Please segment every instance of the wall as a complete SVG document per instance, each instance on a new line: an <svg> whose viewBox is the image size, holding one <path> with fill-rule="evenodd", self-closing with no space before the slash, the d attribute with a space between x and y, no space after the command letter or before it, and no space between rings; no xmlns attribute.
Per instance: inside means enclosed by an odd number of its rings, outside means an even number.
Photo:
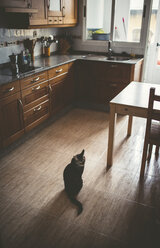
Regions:
<svg viewBox="0 0 160 248"><path fill-rule="evenodd" d="M4 42L8 42L21 41L27 38L32 39L33 39L33 32L35 31L37 32L37 36L35 37L40 38L41 36L45 36L47 37L50 35L58 35L59 29L55 28L39 29L7 29L1 28L0 31L0 44ZM6 63L9 62L9 57L7 57L13 53L17 54L21 52L24 48L23 44L18 44L20 45L12 45L5 47L1 47L0 45L0 64ZM41 50L42 44L39 42L37 42L35 46L34 53L35 56L37 56L41 55L42 49ZM57 50L57 45L54 43L52 43L50 48L51 50L51 52L53 52Z"/></svg>

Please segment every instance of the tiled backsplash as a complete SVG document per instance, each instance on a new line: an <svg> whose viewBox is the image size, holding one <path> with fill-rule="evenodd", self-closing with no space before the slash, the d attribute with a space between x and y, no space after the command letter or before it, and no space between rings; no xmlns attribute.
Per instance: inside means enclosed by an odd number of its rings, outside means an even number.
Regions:
<svg viewBox="0 0 160 248"><path fill-rule="evenodd" d="M2 46L0 46L0 64L6 63L9 62L9 57L7 57L13 53L17 54L21 52L24 48L23 44L21 43L17 45L11 45L4 47L2 47L4 42L11 42L20 41L24 40L28 38L31 39L35 38L39 38L42 36L48 37L50 35L54 35L52 36L58 35L58 31L60 31L56 28L40 29L28 29L30 30L24 29L5 29L1 28L0 31L0 44L2 44ZM34 55L37 56L41 54L42 52L42 44L39 42L37 42L34 49ZM50 48L51 50L51 52L53 52L57 50L57 44L53 43L52 43ZM34 37L35 33L34 31L38 32L37 33L36 37L35 35Z"/></svg>

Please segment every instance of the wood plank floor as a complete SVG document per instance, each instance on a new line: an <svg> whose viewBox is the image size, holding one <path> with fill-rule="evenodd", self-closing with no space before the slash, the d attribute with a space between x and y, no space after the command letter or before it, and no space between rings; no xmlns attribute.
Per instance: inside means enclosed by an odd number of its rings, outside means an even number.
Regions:
<svg viewBox="0 0 160 248"><path fill-rule="evenodd" d="M118 117L116 129L116 133L114 157L114 163L111 169L106 172L106 163L108 136L108 114L90 110L74 109L52 123L51 121L38 131L32 133L25 139L18 142L13 146L1 154L0 165L0 248L7 248L96 248L145 247L160 248L160 157L157 161L153 153L150 163L147 167L144 180L140 182L139 177L144 135L145 124L145 120L139 118L135 118L133 124L133 132L130 138L126 139L127 121L126 117ZM76 209L67 198L64 191L63 180L63 172L64 168L70 161L73 155L80 152L84 147L86 155L86 162L83 176L84 186L79 194L78 198L83 204L84 209L81 215L77 217L77 213Z"/></svg>

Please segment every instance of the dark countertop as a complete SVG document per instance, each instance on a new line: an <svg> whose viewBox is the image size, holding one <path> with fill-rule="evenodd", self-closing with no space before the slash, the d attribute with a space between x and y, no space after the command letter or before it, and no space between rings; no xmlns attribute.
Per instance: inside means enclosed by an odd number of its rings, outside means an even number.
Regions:
<svg viewBox="0 0 160 248"><path fill-rule="evenodd" d="M118 61L106 60L106 56L101 55L97 55L89 54L87 55L52 55L49 57L37 57L34 62L35 70L32 71L27 73L23 73L19 76L13 76L9 68L9 67L4 69L0 69L0 85L8 83L24 78L33 74L47 70L60 65L74 61L79 60L99 61L100 62L112 63L135 64L142 59L140 58L136 58L123 61Z"/></svg>

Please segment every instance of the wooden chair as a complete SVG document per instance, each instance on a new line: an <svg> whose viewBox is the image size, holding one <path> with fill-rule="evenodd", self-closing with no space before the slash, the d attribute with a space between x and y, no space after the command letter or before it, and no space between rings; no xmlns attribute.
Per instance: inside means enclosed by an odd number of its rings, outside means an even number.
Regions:
<svg viewBox="0 0 160 248"><path fill-rule="evenodd" d="M146 127L145 137L143 151L141 166L140 177L143 177L144 175L146 160L150 160L151 156L152 150L153 145L156 145L156 152L158 155L160 143L160 114L158 113L157 112L155 108L154 110L154 104L156 101L160 102L160 97L159 95L155 95L155 88L150 88L149 102L148 105L148 113ZM149 153L147 158L148 146L149 148Z"/></svg>

